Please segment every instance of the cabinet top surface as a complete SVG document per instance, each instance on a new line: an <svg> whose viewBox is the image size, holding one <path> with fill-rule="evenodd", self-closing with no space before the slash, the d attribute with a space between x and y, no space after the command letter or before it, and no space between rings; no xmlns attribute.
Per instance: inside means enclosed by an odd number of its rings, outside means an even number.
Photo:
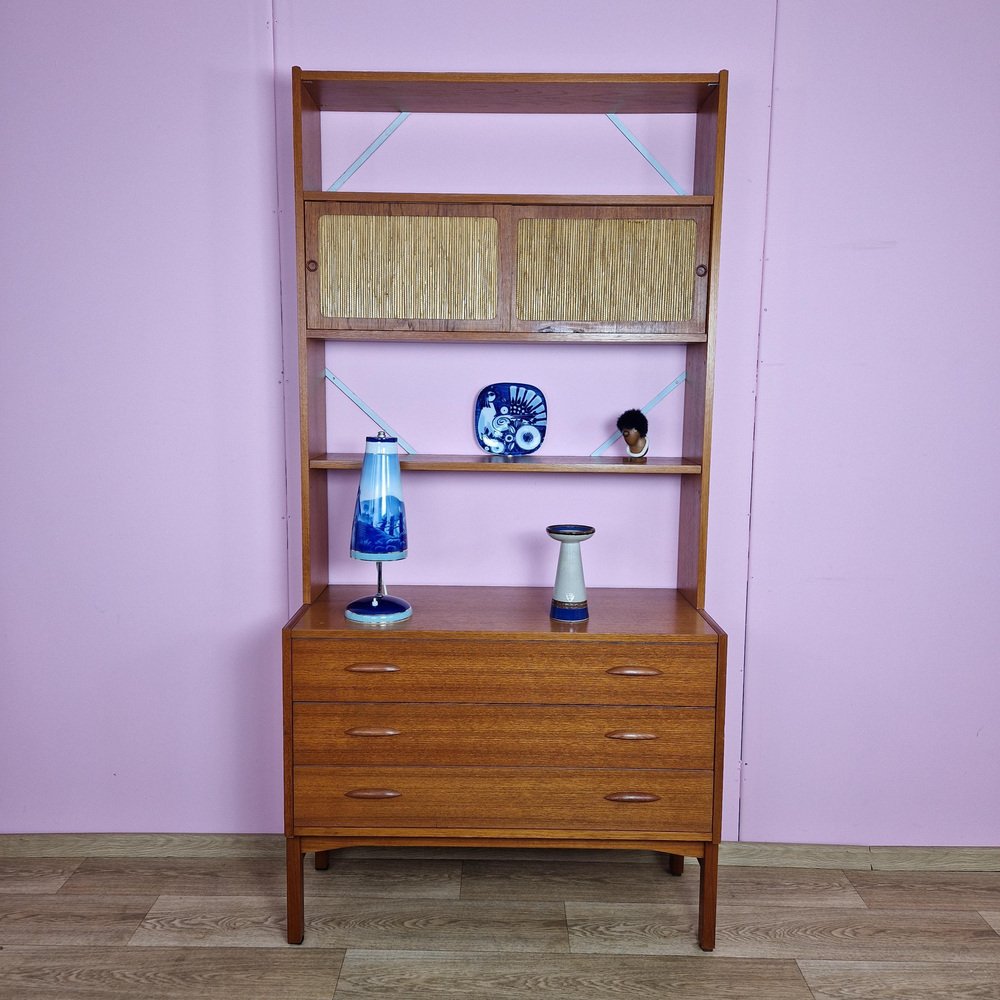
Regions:
<svg viewBox="0 0 1000 1000"><path fill-rule="evenodd" d="M289 627L292 638L339 638L366 635L410 635L428 637L462 634L538 640L592 640L715 642L719 636L708 620L675 590L587 588L589 621L568 626L553 622L548 616L552 592L549 588L401 586L393 589L413 605L413 616L409 620L388 626L369 626L348 622L344 616L344 605L371 591L365 584L329 586L314 603L304 606Z"/></svg>
<svg viewBox="0 0 1000 1000"><path fill-rule="evenodd" d="M293 82L298 79L321 111L334 111L470 113L639 114L651 113L688 114L695 113L713 90L725 77L726 71L707 74L561 74L411 73L304 71L294 67Z"/></svg>

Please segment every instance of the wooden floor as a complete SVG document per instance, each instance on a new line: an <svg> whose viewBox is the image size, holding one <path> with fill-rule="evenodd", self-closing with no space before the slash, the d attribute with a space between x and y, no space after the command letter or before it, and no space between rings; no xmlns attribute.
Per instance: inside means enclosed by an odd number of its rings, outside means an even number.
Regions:
<svg viewBox="0 0 1000 1000"><path fill-rule="evenodd" d="M51 997L276 1000L483 998L487 1000L739 1000L818 1000L880 998L907 1000L1000 1000L1000 870L1000 852L885 851L863 848L776 848L724 844L720 873L717 951L703 955L696 946L697 864L675 879L654 855L619 852L356 850L332 854L329 871L306 870L306 942L298 947L284 943L283 853L280 838L172 839L0 837L0 999L26 1000Z"/></svg>

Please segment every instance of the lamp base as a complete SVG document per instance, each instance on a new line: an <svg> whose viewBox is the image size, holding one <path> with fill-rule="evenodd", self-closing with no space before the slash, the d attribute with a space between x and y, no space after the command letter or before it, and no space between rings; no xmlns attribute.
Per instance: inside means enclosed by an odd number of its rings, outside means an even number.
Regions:
<svg viewBox="0 0 1000 1000"><path fill-rule="evenodd" d="M370 625L384 625L405 620L412 616L412 608L408 602L398 597L382 594L376 594L352 601L345 609L345 616L348 620Z"/></svg>
<svg viewBox="0 0 1000 1000"><path fill-rule="evenodd" d="M554 621L574 623L588 621L589 614L587 601L569 602L552 599L549 617Z"/></svg>

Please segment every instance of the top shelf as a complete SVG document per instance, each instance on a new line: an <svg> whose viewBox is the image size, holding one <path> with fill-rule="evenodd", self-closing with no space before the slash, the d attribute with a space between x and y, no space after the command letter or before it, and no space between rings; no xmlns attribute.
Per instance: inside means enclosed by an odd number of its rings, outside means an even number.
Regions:
<svg viewBox="0 0 1000 1000"><path fill-rule="evenodd" d="M504 74L478 73L386 73L323 71L299 71L302 83L320 111L407 112L505 114L695 114L719 85L721 74Z"/></svg>

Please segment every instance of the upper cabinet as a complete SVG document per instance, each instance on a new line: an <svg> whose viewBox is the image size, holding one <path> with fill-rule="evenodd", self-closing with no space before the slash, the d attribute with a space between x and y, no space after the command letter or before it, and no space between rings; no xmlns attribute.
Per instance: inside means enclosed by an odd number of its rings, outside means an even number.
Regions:
<svg viewBox="0 0 1000 1000"><path fill-rule="evenodd" d="M349 200L308 201L305 206L307 327L314 331L389 331L413 333L459 332L471 339L547 340L666 339L695 340L706 337L711 209L706 205L598 204L495 203L480 200L416 201L359 200L356 195Z"/></svg>
<svg viewBox="0 0 1000 1000"><path fill-rule="evenodd" d="M610 341L699 343L708 340L713 296L720 170L719 106L724 100L726 74L402 74L295 71L297 178L301 209L302 303L307 336L320 339L451 340L514 342ZM689 114L696 122L692 194L590 196L417 194L347 194L322 190L320 121L324 112L452 113L619 114Z"/></svg>

